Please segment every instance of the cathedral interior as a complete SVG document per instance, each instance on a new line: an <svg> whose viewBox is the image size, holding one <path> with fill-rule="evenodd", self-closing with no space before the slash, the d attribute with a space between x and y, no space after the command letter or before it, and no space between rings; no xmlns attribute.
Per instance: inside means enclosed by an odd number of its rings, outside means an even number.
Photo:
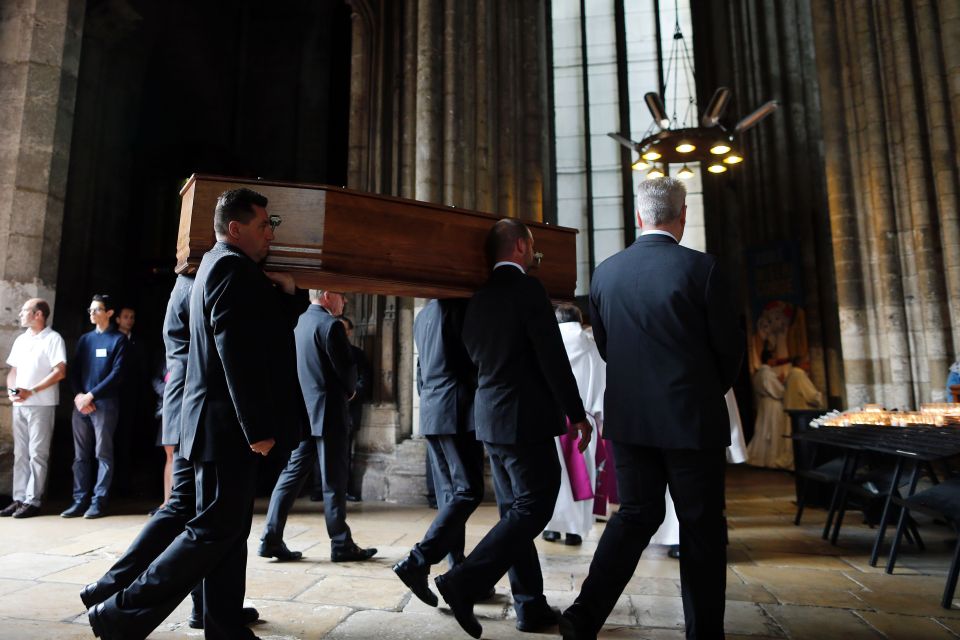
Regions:
<svg viewBox="0 0 960 640"><path fill-rule="evenodd" d="M192 174L329 185L578 229L576 302L584 306L593 268L637 239L634 193L653 166L675 176L685 163L641 164L641 148L618 145L609 132L634 142L657 130L644 94L660 95L674 126L699 120L718 87L730 89L719 123L745 161L714 175L705 160L690 163L688 246L716 255L733 280L748 353L735 392L748 442L755 412L751 378L765 349L786 361L800 357L823 398L823 412L876 404L912 412L927 403L950 402L947 375L960 355L960 4L953 0L858 1L808 0L299 0L217 3L167 0L13 0L0 2L0 298L0 340L7 352L20 331L15 315L26 298L45 297L54 309L52 327L65 338L68 355L89 325L85 310L93 293L107 293L135 310L146 371L160 366L162 317L173 282L180 220L180 189ZM372 389L358 436L356 492L368 503L426 504L425 451L418 431L412 329L422 298L357 293L349 295L347 313L357 326L353 338L372 364ZM118 496L149 501L158 498L163 458L156 445L155 401L145 383L125 423L128 457L118 468ZM71 480L70 394L64 383L56 420L48 495L66 500ZM13 452L9 409L0 411L0 495L10 495ZM778 108L736 135L733 126L769 100ZM270 459L260 479L260 495L267 496L284 461ZM737 478L762 485L772 471ZM952 621L936 628L950 638L960 630Z"/></svg>

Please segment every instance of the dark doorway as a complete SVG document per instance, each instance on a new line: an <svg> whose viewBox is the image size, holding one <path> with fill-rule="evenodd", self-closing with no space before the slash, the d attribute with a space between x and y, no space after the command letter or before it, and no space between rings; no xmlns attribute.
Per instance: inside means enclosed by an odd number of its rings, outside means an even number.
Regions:
<svg viewBox="0 0 960 640"><path fill-rule="evenodd" d="M137 310L136 334L145 352L144 370L151 374L162 359L161 327L165 305L175 276L172 271L179 219L179 189L192 172L342 185L346 182L351 13L344 0L310 0L210 2L187 0L87 0L60 260L54 325L67 341L69 356L80 334L91 329L84 311L93 293L109 293ZM114 495L159 496L162 453L155 445L157 425L152 416L156 401L144 379L140 384L137 408L121 420L117 433L127 451L119 466ZM64 497L70 491L72 448L70 421L73 391L64 385L51 467L51 494Z"/></svg>

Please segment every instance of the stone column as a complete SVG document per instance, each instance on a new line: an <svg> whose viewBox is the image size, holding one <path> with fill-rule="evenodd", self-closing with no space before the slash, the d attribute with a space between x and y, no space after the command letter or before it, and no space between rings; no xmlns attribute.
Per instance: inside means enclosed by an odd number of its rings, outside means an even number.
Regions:
<svg viewBox="0 0 960 640"><path fill-rule="evenodd" d="M22 0L0 3L0 310L4 318L0 325L0 350L4 362L14 339L21 332L15 314L26 299L39 296L48 300L55 309L56 284L82 32L86 4L84 0ZM10 412L3 409L0 413L0 494L11 491L12 443L10 436Z"/></svg>

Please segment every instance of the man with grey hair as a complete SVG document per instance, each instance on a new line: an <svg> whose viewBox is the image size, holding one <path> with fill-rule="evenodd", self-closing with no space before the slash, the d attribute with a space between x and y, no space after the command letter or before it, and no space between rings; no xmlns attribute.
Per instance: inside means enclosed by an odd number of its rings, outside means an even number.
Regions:
<svg viewBox="0 0 960 640"><path fill-rule="evenodd" d="M621 508L607 523L580 593L561 619L560 629L565 640L595 638L634 572L641 555L665 516L665 491L669 486L680 524L680 574L687 638L723 638L726 568L724 502L725 449L730 443L730 429L724 394L731 387L741 364L744 342L734 311L736 306L714 257L680 246L686 219L684 184L671 178L643 181L638 190L638 219L642 232L634 244L597 266L591 283L590 308L597 348L607 363L607 383L604 405L604 437L613 443Z"/></svg>
<svg viewBox="0 0 960 640"><path fill-rule="evenodd" d="M14 450L13 487L13 502L0 512L0 517L28 518L38 514L46 483L49 453L54 427L54 414L59 399L58 384L66 375L65 345L61 335L47 326L51 310L48 302L34 297L23 304L19 313L20 326L26 329L15 340L8 358L7 391L12 403Z"/></svg>
<svg viewBox="0 0 960 640"><path fill-rule="evenodd" d="M322 481L326 527L331 543L331 561L336 562L368 560L376 554L376 548L360 548L353 540L351 531L346 522L346 500L349 466L349 438L350 419L348 402L356 392L357 369L344 326L338 319L343 313L346 302L344 294L339 292L310 289L310 305L300 318L294 332L296 340L297 372L309 418L310 434L292 453L272 493L258 555L284 561L296 561L302 557L302 552L289 550L283 540L285 524L290 511L315 463L319 459Z"/></svg>

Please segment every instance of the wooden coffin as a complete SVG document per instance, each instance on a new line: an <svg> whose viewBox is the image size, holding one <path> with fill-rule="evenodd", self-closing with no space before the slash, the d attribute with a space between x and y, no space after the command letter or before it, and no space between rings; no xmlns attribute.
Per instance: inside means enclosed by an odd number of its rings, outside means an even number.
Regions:
<svg viewBox="0 0 960 640"><path fill-rule="evenodd" d="M292 273L300 287L364 293L437 298L470 296L488 278L488 268L483 253L484 237L498 217L490 214L405 199L370 194L330 186L274 182L201 175L193 175L181 191L182 205L177 250L177 273L194 271L206 251L214 244L213 217L217 196L228 189L248 186L269 198L268 212L282 217L264 268ZM573 300L576 283L576 230L530 222L536 251L544 254L539 268L531 271L543 283L552 299Z"/></svg>

